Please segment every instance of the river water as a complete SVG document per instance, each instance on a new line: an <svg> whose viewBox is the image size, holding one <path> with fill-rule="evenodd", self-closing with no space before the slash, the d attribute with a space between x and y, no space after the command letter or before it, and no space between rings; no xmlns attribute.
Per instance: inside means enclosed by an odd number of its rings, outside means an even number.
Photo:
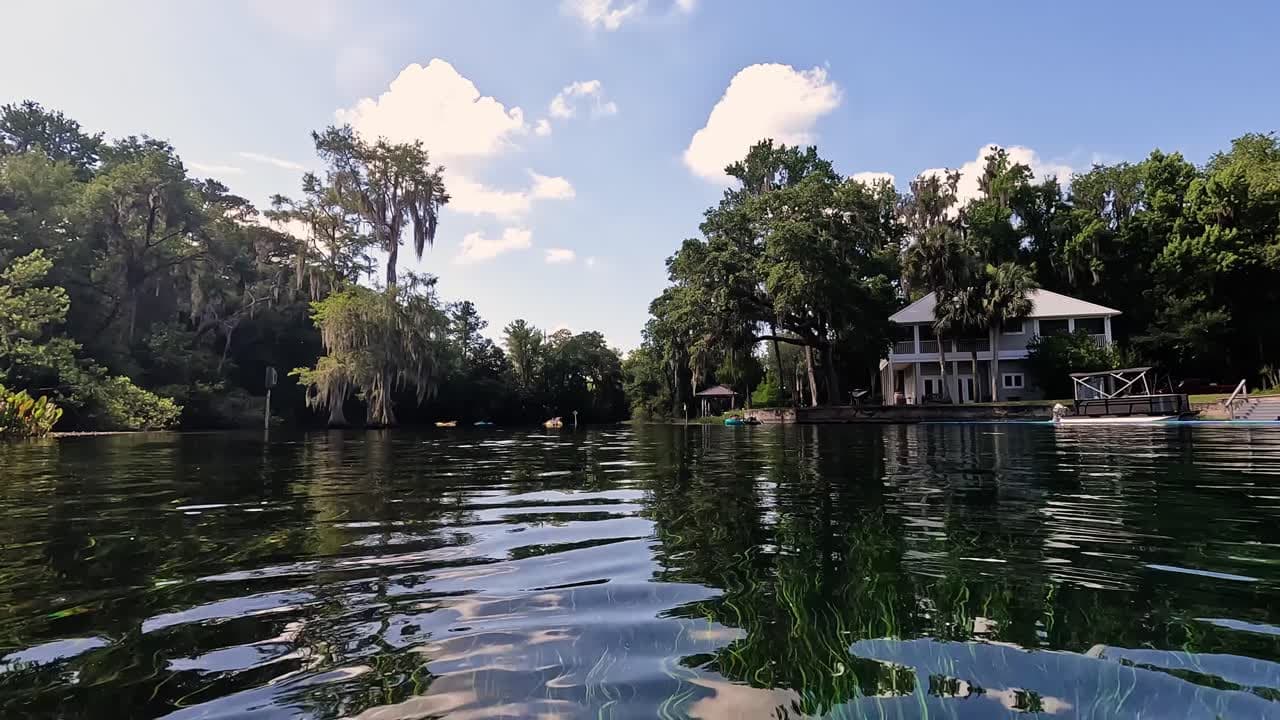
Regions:
<svg viewBox="0 0 1280 720"><path fill-rule="evenodd" d="M1078 429L1013 423L904 426L745 428L656 426L548 433L458 430L325 433L272 437L230 434L81 437L0 447L0 717L115 718L864 717L1280 718L1280 428L1187 426Z"/></svg>

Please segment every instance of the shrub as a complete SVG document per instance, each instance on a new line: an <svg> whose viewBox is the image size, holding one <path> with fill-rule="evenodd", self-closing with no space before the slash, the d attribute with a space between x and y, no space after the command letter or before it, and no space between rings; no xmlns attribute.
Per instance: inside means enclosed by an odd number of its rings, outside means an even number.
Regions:
<svg viewBox="0 0 1280 720"><path fill-rule="evenodd" d="M1046 396L1052 398L1065 398L1074 395L1069 374L1075 372L1090 372L1119 368L1122 360L1114 347L1101 345L1087 332L1077 331L1069 335L1037 336L1028 345L1028 365Z"/></svg>
<svg viewBox="0 0 1280 720"><path fill-rule="evenodd" d="M767 375L764 381L760 383L752 393L751 398L752 406L757 408L770 407L779 407L786 404L786 398L782 388L776 383L771 375Z"/></svg>
<svg viewBox="0 0 1280 720"><path fill-rule="evenodd" d="M24 391L13 393L0 384L0 437L39 437L49 432L62 415L62 410L44 396L34 399Z"/></svg>

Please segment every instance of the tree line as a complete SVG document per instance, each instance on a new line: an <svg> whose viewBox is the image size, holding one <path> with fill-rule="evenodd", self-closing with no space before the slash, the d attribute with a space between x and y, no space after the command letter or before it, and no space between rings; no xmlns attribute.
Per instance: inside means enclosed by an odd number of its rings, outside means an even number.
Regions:
<svg viewBox="0 0 1280 720"><path fill-rule="evenodd" d="M1150 364L1171 379L1195 378L1224 383L1246 378L1255 386L1280 384L1280 213L1280 143L1274 134L1245 134L1201 166L1157 149L1138 163L1098 164L1069 178L1038 178L998 146L988 149L975 197L960 201L958 170L921 174L901 193L888 181L868 183L840 176L814 147L799 148L762 141L725 171L735 182L704 215L699 237L687 239L667 261L670 284L651 304L642 346L627 358L624 371L633 413L640 417L680 416L697 390L716 381L750 390L755 404L840 403L851 390L876 388L876 370L895 335L887 317L905 304L931 291L938 296L932 331L940 338L993 338L1002 326L1029 314L1028 290L1045 288L1120 310L1113 326L1116 346L1103 352L1082 345L1084 339L1037 343L1037 363L1058 370L1091 370L1123 363Z"/></svg>
<svg viewBox="0 0 1280 720"><path fill-rule="evenodd" d="M65 413L58 429L121 429L233 427L261 424L267 367L281 368L275 408L286 423L343 425L354 421L375 426L445 419L519 424L579 410L586 422L620 419L626 413L620 358L599 333L544 332L519 319L506 328L502 348L481 334L488 325L470 301L446 302L437 295L435 277L400 269L400 247L407 242L418 257L434 242L441 209L449 200L443 168L432 165L423 144L366 139L344 126L311 134L325 170L303 175L297 195L273 195L270 208L260 209L216 180L192 176L171 143L144 135L109 140L58 112L29 101L0 107L0 380L15 398L45 396Z"/></svg>

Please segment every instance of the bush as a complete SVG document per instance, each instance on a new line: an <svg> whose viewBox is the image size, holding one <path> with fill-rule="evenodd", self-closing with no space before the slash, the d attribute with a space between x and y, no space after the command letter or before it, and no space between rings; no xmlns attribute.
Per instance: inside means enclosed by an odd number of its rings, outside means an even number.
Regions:
<svg viewBox="0 0 1280 720"><path fill-rule="evenodd" d="M62 410L44 396L34 399L24 391L15 393L0 385L0 437L39 437L49 432L62 415Z"/></svg>
<svg viewBox="0 0 1280 720"><path fill-rule="evenodd" d="M757 408L770 407L779 407L786 404L786 398L783 390L770 375L756 387L751 396L752 406Z"/></svg>
<svg viewBox="0 0 1280 720"><path fill-rule="evenodd" d="M1073 389L1069 374L1076 372L1090 372L1114 369L1120 367L1121 359L1114 347L1101 345L1087 332L1077 331L1070 335L1036 336L1028 345L1028 365L1046 396L1052 398L1064 398L1073 396Z"/></svg>

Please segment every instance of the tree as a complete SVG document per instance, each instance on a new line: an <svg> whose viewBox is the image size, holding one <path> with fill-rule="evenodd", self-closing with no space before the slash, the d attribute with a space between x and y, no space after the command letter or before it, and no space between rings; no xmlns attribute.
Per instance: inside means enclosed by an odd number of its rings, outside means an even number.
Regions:
<svg viewBox="0 0 1280 720"><path fill-rule="evenodd" d="M999 331L1008 323L1024 319L1033 311L1033 303L1030 294L1037 286L1029 269L1012 262L1006 262L998 266L988 265L986 269L985 291L983 297L983 323L988 329L992 357L990 379L991 398L994 402L999 399L998 389L999 369Z"/></svg>
<svg viewBox="0 0 1280 720"><path fill-rule="evenodd" d="M349 125L312 133L317 152L329 165L327 181L343 207L358 216L371 235L376 246L387 253L386 289L390 292L397 282L397 257L404 233L411 225L414 253L420 259L426 246L434 242L440 209L449 199L443 179L443 168L430 166L427 152L420 141L409 143L392 143L382 138L370 143L358 136Z"/></svg>
<svg viewBox="0 0 1280 720"><path fill-rule="evenodd" d="M264 214L282 230L294 232L297 245L294 255L295 285L300 288L306 283L312 300L317 300L331 292L358 282L361 277L372 273L372 260L368 253L373 240L361 232L359 217L344 207L334 187L324 184L314 173L306 173L302 180L303 199L298 202L279 194L272 196L272 209Z"/></svg>
<svg viewBox="0 0 1280 720"><path fill-rule="evenodd" d="M1069 335L1037 336L1028 344L1028 367L1039 380L1040 388L1048 398L1065 398L1074 394L1069 374L1075 372L1088 372L1108 370L1120 367L1119 355L1113 347L1098 343L1094 337L1081 329Z"/></svg>
<svg viewBox="0 0 1280 720"><path fill-rule="evenodd" d="M57 111L47 111L37 102L27 100L20 103L0 106L0 155L21 154L38 151L57 162L64 161L74 168L81 180L87 179L98 162L103 143L103 134L89 135L83 132L79 123Z"/></svg>
<svg viewBox="0 0 1280 720"><path fill-rule="evenodd" d="M409 274L406 282L381 293L359 285L337 293L313 305L312 318L320 329L326 353L312 368L296 368L293 372L308 389L307 404L330 411L330 423L343 424L341 407L351 390L360 391L367 406L367 424L386 428L396 423L391 392L399 388L412 387L419 404L434 393L440 372L440 341L445 325L445 317L438 307L432 291L434 279Z"/></svg>

